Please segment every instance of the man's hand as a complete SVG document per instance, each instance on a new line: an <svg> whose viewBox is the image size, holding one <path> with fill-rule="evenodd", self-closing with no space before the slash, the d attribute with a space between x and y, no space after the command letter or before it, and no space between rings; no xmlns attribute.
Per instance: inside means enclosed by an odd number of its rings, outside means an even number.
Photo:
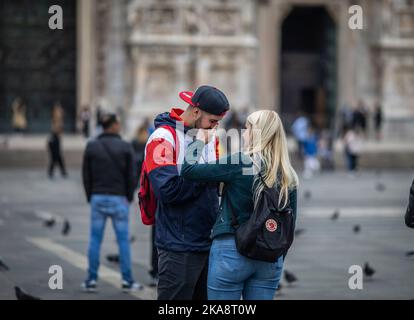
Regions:
<svg viewBox="0 0 414 320"><path fill-rule="evenodd" d="M196 140L200 140L207 144L211 141L212 141L214 137L216 134L216 128L218 127L216 127L212 129L199 129L196 136Z"/></svg>

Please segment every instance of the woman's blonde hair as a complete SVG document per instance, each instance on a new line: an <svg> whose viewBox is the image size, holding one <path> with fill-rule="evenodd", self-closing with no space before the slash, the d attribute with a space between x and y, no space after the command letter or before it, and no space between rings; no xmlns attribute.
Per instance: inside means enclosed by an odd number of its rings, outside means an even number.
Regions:
<svg viewBox="0 0 414 320"><path fill-rule="evenodd" d="M278 205L284 200L282 208L287 207L289 189L298 186L298 177L290 162L285 132L280 117L275 111L269 110L261 110L253 113L248 116L246 122L246 126L250 126L250 134L246 152L252 159L256 174L253 186L253 199L256 206L260 194L264 188L264 183L268 188L273 187L277 183L280 193Z"/></svg>

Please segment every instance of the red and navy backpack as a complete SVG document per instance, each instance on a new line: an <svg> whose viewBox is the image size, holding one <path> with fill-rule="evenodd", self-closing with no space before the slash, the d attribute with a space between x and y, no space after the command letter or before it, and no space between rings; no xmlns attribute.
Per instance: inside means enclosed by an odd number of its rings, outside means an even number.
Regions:
<svg viewBox="0 0 414 320"><path fill-rule="evenodd" d="M157 199L150 182L149 177L149 173L148 166L146 162L146 156L142 165L140 177L140 186L138 194L139 207L140 209L142 222L146 225L151 225L155 224L155 216L157 208ZM158 127L166 129L172 134L176 146L178 147L177 140L177 135L175 130L173 127L166 125ZM174 159L176 155L176 152L174 152Z"/></svg>

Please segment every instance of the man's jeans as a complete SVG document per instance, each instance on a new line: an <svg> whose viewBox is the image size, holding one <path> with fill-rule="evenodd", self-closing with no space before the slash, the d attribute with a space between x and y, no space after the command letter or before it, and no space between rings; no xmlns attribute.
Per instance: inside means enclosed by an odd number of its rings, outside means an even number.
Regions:
<svg viewBox="0 0 414 320"><path fill-rule="evenodd" d="M274 263L250 259L240 254L237 250L234 235L226 235L214 239L210 252L208 276L208 300L240 300L241 296L246 300L272 300L279 283L282 274L283 264L283 257L281 257Z"/></svg>
<svg viewBox="0 0 414 320"><path fill-rule="evenodd" d="M96 194L91 196L91 219L90 240L88 256L89 260L88 280L97 280L100 257L100 248L104 233L106 221L107 217L111 218L113 227L115 232L119 248L120 264L122 279L129 282L133 281L131 270L130 243L129 242L129 205L127 200L124 196L108 195L102 195Z"/></svg>

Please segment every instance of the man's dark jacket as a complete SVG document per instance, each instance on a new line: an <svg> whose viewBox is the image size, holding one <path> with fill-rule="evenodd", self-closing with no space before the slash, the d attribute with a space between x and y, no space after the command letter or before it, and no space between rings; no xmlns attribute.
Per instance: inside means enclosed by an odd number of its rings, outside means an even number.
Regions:
<svg viewBox="0 0 414 320"><path fill-rule="evenodd" d="M93 140L88 143L84 155L82 173L84 189L89 202L92 194L96 194L117 195L126 196L130 203L133 199L133 195L137 185L137 180L138 174L136 171L132 147L129 143L123 141L118 134L104 133L97 137L99 138Z"/></svg>

